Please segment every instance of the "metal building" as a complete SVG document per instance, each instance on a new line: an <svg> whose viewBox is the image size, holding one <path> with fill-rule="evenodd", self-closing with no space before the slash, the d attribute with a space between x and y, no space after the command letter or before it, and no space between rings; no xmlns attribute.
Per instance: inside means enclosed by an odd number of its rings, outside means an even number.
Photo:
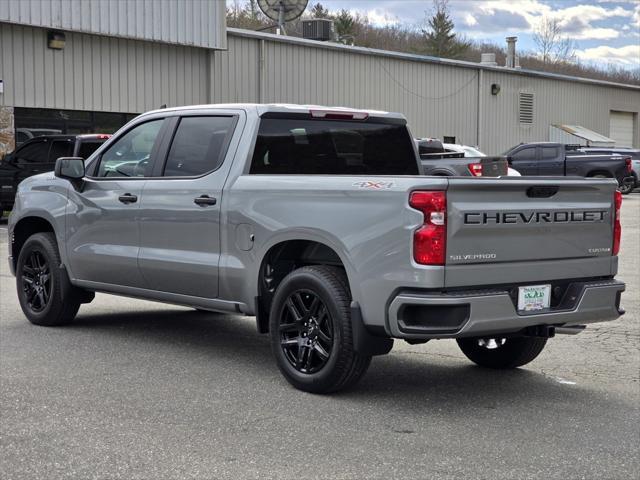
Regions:
<svg viewBox="0 0 640 480"><path fill-rule="evenodd" d="M336 105L404 112L414 134L479 146L488 153L498 153L519 142L548 140L551 124L579 125L615 140L617 145L640 147L640 87L487 65L369 49L225 28L225 3L217 0L167 0L162 2L139 0L0 0L0 152L11 150L15 143L47 130L67 132L114 131L134 114L158 107L201 103L232 102L284 102Z"/></svg>

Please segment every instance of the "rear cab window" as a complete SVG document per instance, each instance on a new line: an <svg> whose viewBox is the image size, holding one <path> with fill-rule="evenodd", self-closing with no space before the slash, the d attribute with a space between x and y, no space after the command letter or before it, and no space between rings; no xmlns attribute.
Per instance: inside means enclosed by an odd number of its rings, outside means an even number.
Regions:
<svg viewBox="0 0 640 480"><path fill-rule="evenodd" d="M412 138L405 124L396 120L369 118L365 121L355 120L330 120L303 114L294 114L270 116L266 114L261 119L257 138L250 169L250 174L278 174L373 175L419 175L419 169Z"/></svg>

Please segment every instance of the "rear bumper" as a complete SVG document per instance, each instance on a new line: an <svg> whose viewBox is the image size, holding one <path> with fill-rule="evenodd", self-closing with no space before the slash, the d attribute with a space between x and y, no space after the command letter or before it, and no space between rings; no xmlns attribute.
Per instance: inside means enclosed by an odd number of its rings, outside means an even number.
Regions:
<svg viewBox="0 0 640 480"><path fill-rule="evenodd" d="M390 302L388 310L388 328L392 337L409 339L453 338L484 336L502 333L515 333L527 327L543 325L568 326L614 320L624 313L620 306L620 297L625 288L625 284L615 280L599 280L601 281L575 282L570 285L558 305L544 311L534 313L520 314L512 297L507 289L494 289L423 294L410 292L401 292Z"/></svg>

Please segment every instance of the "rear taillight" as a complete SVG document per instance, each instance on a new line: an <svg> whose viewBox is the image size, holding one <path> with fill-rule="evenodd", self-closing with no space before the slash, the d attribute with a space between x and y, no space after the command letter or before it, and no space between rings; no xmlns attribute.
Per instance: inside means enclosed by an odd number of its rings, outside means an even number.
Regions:
<svg viewBox="0 0 640 480"><path fill-rule="evenodd" d="M613 255L618 255L620 249L621 235L621 230L622 230L620 218L620 214L622 202L622 195L620 191L616 190L614 196L614 205L615 211L614 224L613 247L612 251Z"/></svg>
<svg viewBox="0 0 640 480"><path fill-rule="evenodd" d="M417 263L425 265L444 265L446 252L446 193L443 191L416 191L411 194L409 202L410 206L422 212L424 217L423 224L414 234L413 249L413 258Z"/></svg>
<svg viewBox="0 0 640 480"><path fill-rule="evenodd" d="M631 157L627 157L626 159L625 157L626 170L627 168L627 173L632 173L633 170L632 161Z"/></svg>
<svg viewBox="0 0 640 480"><path fill-rule="evenodd" d="M470 163L472 164L468 164L468 168L471 174L476 177L482 176L482 170L483 172L482 164L480 163Z"/></svg>

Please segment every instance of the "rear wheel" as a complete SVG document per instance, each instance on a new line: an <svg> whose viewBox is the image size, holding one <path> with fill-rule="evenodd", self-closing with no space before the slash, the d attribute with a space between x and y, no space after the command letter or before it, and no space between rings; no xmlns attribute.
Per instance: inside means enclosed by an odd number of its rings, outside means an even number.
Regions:
<svg viewBox="0 0 640 480"><path fill-rule="evenodd" d="M634 181L629 183L620 185L619 188L620 192L624 195L630 194L636 187L638 183L637 177L634 174Z"/></svg>
<svg viewBox="0 0 640 480"><path fill-rule="evenodd" d="M494 338L465 338L457 340L458 345L466 357L478 365L484 367L498 369L510 369L522 366L534 360L542 351L546 345L547 339L538 337L516 337L504 338L496 337Z"/></svg>
<svg viewBox="0 0 640 480"><path fill-rule="evenodd" d="M18 298L24 314L31 323L44 326L55 326L69 323L76 315L83 297L77 289L70 284L65 270L61 266L61 261L55 236L52 232L36 233L28 238L21 250L17 260L16 277Z"/></svg>
<svg viewBox="0 0 640 480"><path fill-rule="evenodd" d="M281 372L292 385L301 390L316 393L328 393L344 389L356 383L365 373L370 363L371 357L358 354L354 351L350 315L350 294L345 276L338 268L325 266L309 266L295 270L285 277L277 288L272 304L270 315L270 333L272 349Z"/></svg>

